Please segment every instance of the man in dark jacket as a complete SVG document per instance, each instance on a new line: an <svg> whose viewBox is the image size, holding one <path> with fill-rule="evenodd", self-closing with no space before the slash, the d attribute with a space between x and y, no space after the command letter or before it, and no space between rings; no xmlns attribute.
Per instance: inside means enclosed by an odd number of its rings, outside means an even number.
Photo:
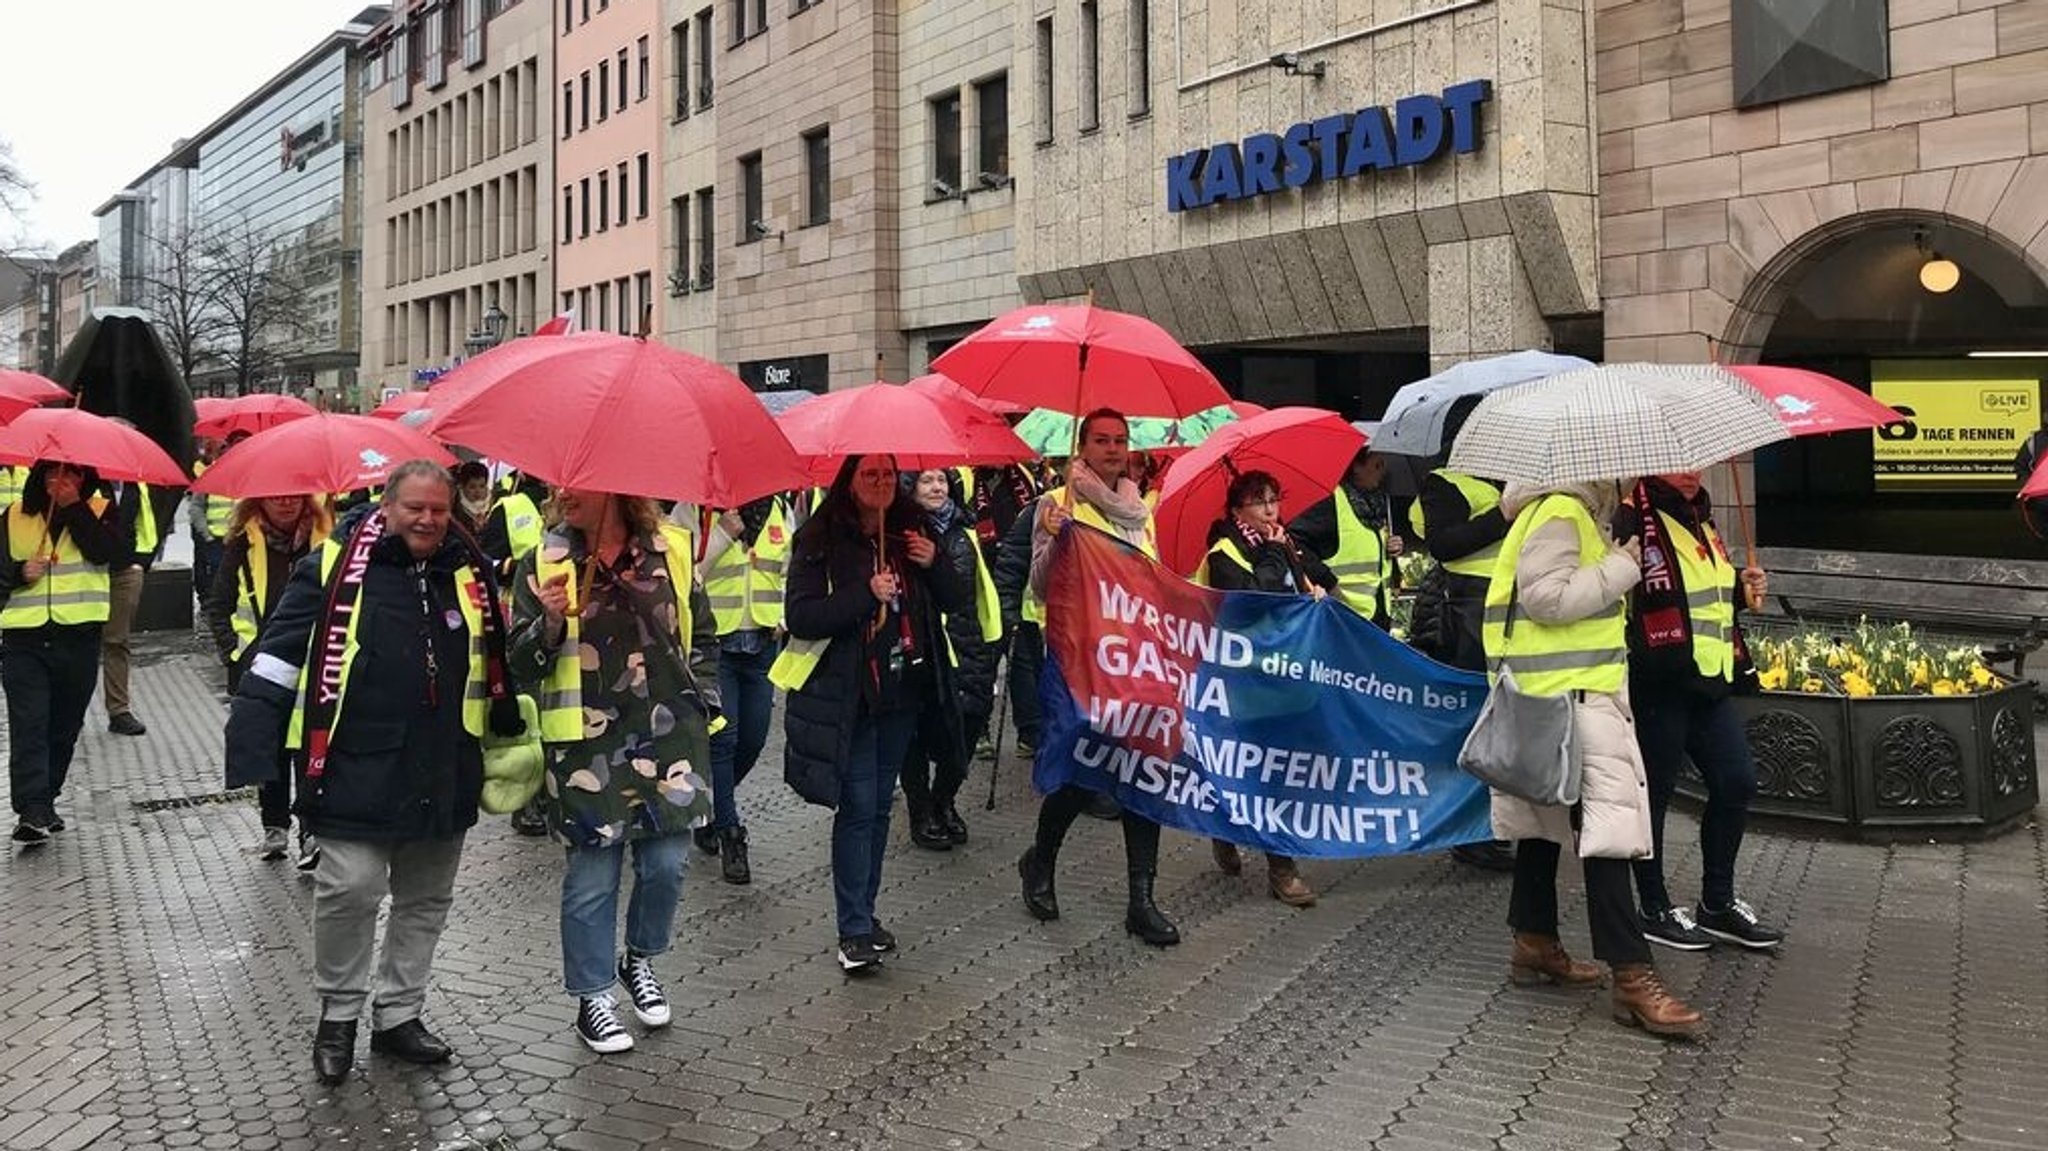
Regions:
<svg viewBox="0 0 2048 1151"><path fill-rule="evenodd" d="M152 489L146 484L131 482L109 482L103 486L107 498L117 505L122 529L122 553L109 566L111 585L110 617L103 631L101 660L104 701L111 733L126 736L146 735L146 725L133 714L130 692L131 632L140 605L149 568L160 548L161 526Z"/></svg>
<svg viewBox="0 0 2048 1151"><path fill-rule="evenodd" d="M1007 649L1007 687L1015 729L1018 754L1031 757L1041 737L1042 721L1037 685L1045 651L1041 626L1022 617L1022 607L1030 570L1031 537L1035 518L1030 515L1018 515L1004 534L1000 551L989 560L1003 618L1005 638L1001 646Z"/></svg>
<svg viewBox="0 0 2048 1151"><path fill-rule="evenodd" d="M1390 623L1386 604L1399 579L1394 560L1402 554L1403 542L1396 530L1386 487L1387 457L1362 448L1333 494L1306 509L1286 529L1304 551L1327 564L1339 581L1333 590L1340 601L1383 628Z"/></svg>
<svg viewBox="0 0 2048 1151"><path fill-rule="evenodd" d="M446 919L465 834L477 819L483 767L479 738L485 728L516 731L516 706L504 689L503 620L486 559L449 530L456 485L445 469L415 460L393 471L380 505L367 505L344 521L332 539L297 565L233 699L226 739L230 786L259 782L274 775L281 741L305 748L298 813L324 849L315 873L314 978L321 1005L313 1058L319 1078L332 1084L345 1077L352 1063L357 1023L370 996L372 953L379 907L388 891L392 901L373 1012L372 1050L418 1064L445 1061L451 1050L420 1022L433 953Z"/></svg>

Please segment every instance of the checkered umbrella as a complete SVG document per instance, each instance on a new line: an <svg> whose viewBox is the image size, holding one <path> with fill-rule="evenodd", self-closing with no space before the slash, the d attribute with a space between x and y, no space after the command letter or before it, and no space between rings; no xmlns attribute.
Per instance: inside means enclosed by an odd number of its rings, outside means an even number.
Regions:
<svg viewBox="0 0 2048 1151"><path fill-rule="evenodd" d="M1481 401L1458 436L1448 461L1451 468L1479 476L1546 485L1696 471L1790 435L1759 391L1722 368L1705 365L1610 364L1568 372L1494 392Z"/></svg>

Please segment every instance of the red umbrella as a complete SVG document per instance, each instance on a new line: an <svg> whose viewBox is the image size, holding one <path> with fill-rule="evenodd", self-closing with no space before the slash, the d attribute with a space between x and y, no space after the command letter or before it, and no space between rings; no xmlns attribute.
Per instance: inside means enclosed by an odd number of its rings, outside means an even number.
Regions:
<svg viewBox="0 0 2048 1151"><path fill-rule="evenodd" d="M409 412L428 409L431 405L431 393L425 390L403 391L395 396L380 403L369 415L380 419L396 421Z"/></svg>
<svg viewBox="0 0 2048 1151"><path fill-rule="evenodd" d="M308 417L317 413L317 409L303 400L288 395L268 393L256 393L224 400L208 415L204 415L195 423L194 432L200 436L222 438L240 432L257 433L291 421Z"/></svg>
<svg viewBox="0 0 2048 1151"><path fill-rule="evenodd" d="M1794 437L1873 429L1902 421L1906 417L1851 384L1817 372L1797 368L1759 365L1723 365L1724 369L1753 385L1771 402L1776 416Z"/></svg>
<svg viewBox="0 0 2048 1151"><path fill-rule="evenodd" d="M121 481L136 481L169 486L184 486L188 479L172 458L158 445L138 431L106 417L73 408L39 408L26 411L0 430L0 463L31 464L43 461L56 461L94 468L103 478Z"/></svg>
<svg viewBox="0 0 2048 1151"><path fill-rule="evenodd" d="M196 430L198 423L216 418L222 414L230 400L221 397L203 396L194 399L193 404Z"/></svg>
<svg viewBox="0 0 2048 1151"><path fill-rule="evenodd" d="M904 386L917 391L966 400L998 415L1024 414L1030 408L1001 399L977 395L942 374L934 373L911 380Z"/></svg>
<svg viewBox="0 0 2048 1151"><path fill-rule="evenodd" d="M71 400L71 394L59 385L37 374L0 367L0 425L8 422L23 412L51 402Z"/></svg>
<svg viewBox="0 0 2048 1151"><path fill-rule="evenodd" d="M1231 401L1227 406L1233 416L1240 420L1246 419L1270 410L1264 406L1247 401Z"/></svg>
<svg viewBox="0 0 2048 1151"><path fill-rule="evenodd" d="M424 458L449 467L455 458L424 434L391 421L364 416L322 413L256 433L227 451L190 487L196 493L241 498L337 493L377 486L401 463Z"/></svg>
<svg viewBox="0 0 2048 1151"><path fill-rule="evenodd" d="M1161 328L1144 318L1090 305L1036 305L1006 313L968 336L939 357L931 366L980 397L1079 415L1104 406L1129 415L1181 418L1229 402L1230 398L1211 372Z"/></svg>
<svg viewBox="0 0 2048 1151"><path fill-rule="evenodd" d="M463 363L435 383L433 416L425 430L445 443L459 444L555 484L605 492L670 498L715 507L737 507L762 495L809 486L808 473L773 419L740 379L718 365L650 340L595 331L511 341Z"/></svg>
<svg viewBox="0 0 2048 1151"><path fill-rule="evenodd" d="M938 376L928 376L903 386L882 382L831 392L790 408L778 421L793 448L809 462L812 480L828 484L848 457L880 453L893 454L899 469L912 471L966 465L1015 463L1035 458L1036 453L1018 438L1002 418L980 406L955 387L948 391L935 385L948 383Z"/></svg>
<svg viewBox="0 0 2048 1151"><path fill-rule="evenodd" d="M1234 477L1252 471L1270 472L1279 482L1282 494L1281 519L1290 520L1334 490L1368 437L1333 412L1307 407L1281 407L1223 426L1196 448L1177 459L1167 471L1155 515L1161 562L1182 575L1194 572L1208 548L1207 535L1212 524L1226 513L1226 492Z"/></svg>

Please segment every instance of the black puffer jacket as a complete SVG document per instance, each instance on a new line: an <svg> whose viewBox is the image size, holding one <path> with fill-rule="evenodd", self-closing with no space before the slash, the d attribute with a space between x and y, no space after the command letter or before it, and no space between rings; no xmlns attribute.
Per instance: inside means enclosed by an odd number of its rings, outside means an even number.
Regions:
<svg viewBox="0 0 2048 1151"><path fill-rule="evenodd" d="M321 781L301 781L298 809L308 831L323 837L376 841L445 838L475 825L482 784L482 747L463 727L462 708L469 661L467 628L463 625L455 574L471 555L452 533L425 566L427 602L421 600L410 554L402 538L387 535L373 547L361 598L357 651ZM230 787L272 778L294 703L294 689L281 684L307 664L326 598L318 548L294 567L290 581L260 633L256 657L232 701L226 741ZM336 530L336 538L346 541L359 518L375 510L367 504ZM428 642L438 671L429 706Z"/></svg>
<svg viewBox="0 0 2048 1151"><path fill-rule="evenodd" d="M881 606L868 586L876 561L873 539L861 533L856 523L827 508L810 518L794 537L785 593L785 625L794 640L829 640L819 664L802 686L788 694L785 710L785 779L807 802L836 807L840 766L848 759L853 731L859 716L865 664L864 630ZM954 698L953 672L943 654L941 612L973 613L973 577L971 567L964 571L943 552L928 569L919 568L898 551L903 545L893 535L888 541L897 569L910 574L904 604L917 645L941 654L931 662L940 699ZM888 520L895 523L923 522L922 511L906 498L890 509Z"/></svg>
<svg viewBox="0 0 2048 1151"><path fill-rule="evenodd" d="M955 698L962 716L986 717L992 713L995 670L1000 648L983 640L978 613L975 545L971 535L972 525L958 516L945 532L932 532L940 554L934 565L944 564L967 583L969 604L965 610L946 613L945 627L952 645L955 661L953 672Z"/></svg>
<svg viewBox="0 0 2048 1151"><path fill-rule="evenodd" d="M1014 520L1003 538L1002 547L992 565L991 575L996 588L1007 639L1022 621L1022 602L1029 579L1031 555L1031 539L1035 518L1033 514L1020 514Z"/></svg>

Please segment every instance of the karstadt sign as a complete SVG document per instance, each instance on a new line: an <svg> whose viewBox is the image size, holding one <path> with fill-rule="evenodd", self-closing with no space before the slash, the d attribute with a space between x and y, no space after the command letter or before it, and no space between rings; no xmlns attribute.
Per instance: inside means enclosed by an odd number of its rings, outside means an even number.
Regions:
<svg viewBox="0 0 2048 1151"><path fill-rule="evenodd" d="M1262 133L1169 157L1166 167L1167 209L1174 212L1303 188L1311 184L1427 163L1446 153L1472 153L1480 148L1480 110L1493 96L1490 80L1472 80L1449 86L1440 95L1424 94L1401 98L1391 107L1373 106L1294 124L1280 134Z"/></svg>

